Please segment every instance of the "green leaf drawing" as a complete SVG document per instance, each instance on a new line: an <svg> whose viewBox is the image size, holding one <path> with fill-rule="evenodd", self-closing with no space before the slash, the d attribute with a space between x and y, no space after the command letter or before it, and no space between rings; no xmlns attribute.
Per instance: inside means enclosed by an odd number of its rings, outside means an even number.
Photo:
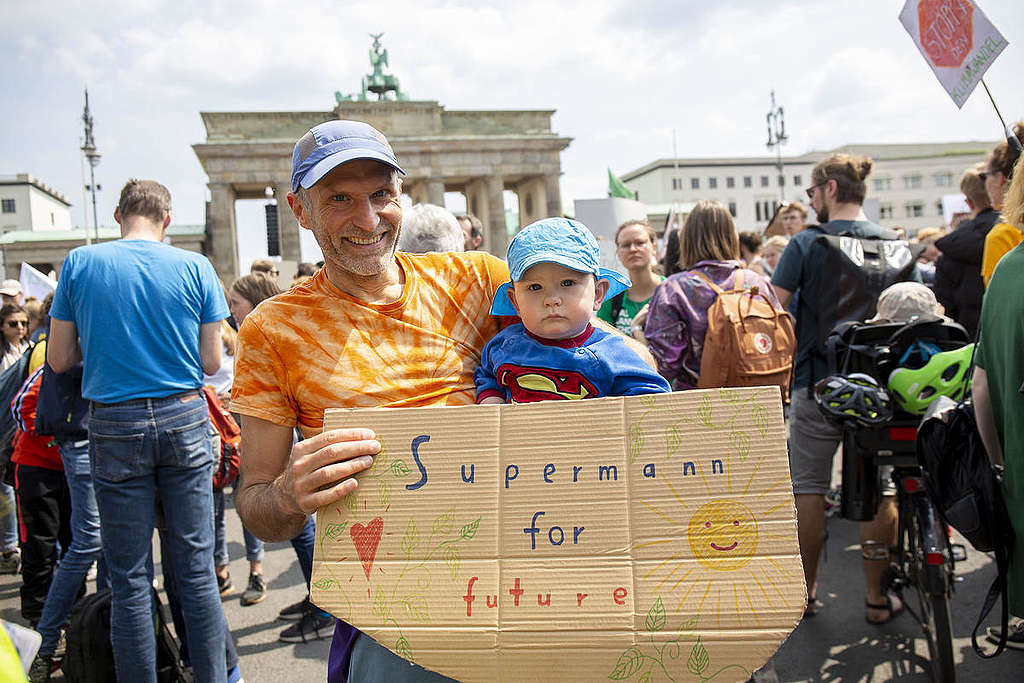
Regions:
<svg viewBox="0 0 1024 683"><path fill-rule="evenodd" d="M370 470L370 474L378 475L385 470L389 458L387 445L382 437L378 436L377 439L381 446L381 450L373 458L373 463Z"/></svg>
<svg viewBox="0 0 1024 683"><path fill-rule="evenodd" d="M612 680L624 680L633 676L642 666L645 656L636 647L631 647L624 651L620 656L613 670L607 677Z"/></svg>
<svg viewBox="0 0 1024 683"><path fill-rule="evenodd" d="M371 613L378 616L382 619L387 619L389 614L389 609L386 595L382 587L378 586L375 595L371 609Z"/></svg>
<svg viewBox="0 0 1024 683"><path fill-rule="evenodd" d="M707 670L709 663L709 656L707 651L701 642L699 635L690 653L687 663L687 669L692 675L703 678L703 673Z"/></svg>
<svg viewBox="0 0 1024 683"><path fill-rule="evenodd" d="M725 403L732 404L742 403L743 399L735 389L727 388L722 388L718 391L720 392L720 397Z"/></svg>
<svg viewBox="0 0 1024 683"><path fill-rule="evenodd" d="M711 421L712 413L712 402L710 396L705 394L701 399L697 413L698 421L707 426L712 427L714 426Z"/></svg>
<svg viewBox="0 0 1024 683"><path fill-rule="evenodd" d="M329 579L326 576L313 582L313 588L324 591L331 587L331 583L335 583L334 579Z"/></svg>
<svg viewBox="0 0 1024 683"><path fill-rule="evenodd" d="M332 523L327 525L324 532L325 536L333 540L337 540L343 536L348 524L348 519L340 523Z"/></svg>
<svg viewBox="0 0 1024 683"><path fill-rule="evenodd" d="M401 542L401 549L409 556L418 545L419 541L419 534L414 519L410 518Z"/></svg>
<svg viewBox="0 0 1024 683"><path fill-rule="evenodd" d="M730 444L741 460L745 460L748 455L750 450L751 440L748 433L743 431L732 431L729 436Z"/></svg>
<svg viewBox="0 0 1024 683"><path fill-rule="evenodd" d="M679 449L682 443L683 439L678 427L674 425L670 425L665 428L666 458L671 458Z"/></svg>
<svg viewBox="0 0 1024 683"><path fill-rule="evenodd" d="M640 396L640 401L641 405L649 409L656 407L657 399L655 396L656 395L649 394Z"/></svg>
<svg viewBox="0 0 1024 683"><path fill-rule="evenodd" d="M660 595L649 610L646 616L645 625L646 631L653 632L663 629L666 623L666 612Z"/></svg>
<svg viewBox="0 0 1024 683"><path fill-rule="evenodd" d="M472 539L477 532L482 517L478 517L473 521L463 526L460 532L460 538L468 540Z"/></svg>
<svg viewBox="0 0 1024 683"><path fill-rule="evenodd" d="M395 649L395 653L409 661L413 661L412 651L408 641L404 636L400 636L396 642Z"/></svg>
<svg viewBox="0 0 1024 683"><path fill-rule="evenodd" d="M378 493L380 505L382 507L386 507L389 503L391 491L391 486L389 482L382 480L378 481Z"/></svg>
<svg viewBox="0 0 1024 683"><path fill-rule="evenodd" d="M640 675L637 680L637 683L650 683L651 679L651 673L648 671Z"/></svg>
<svg viewBox="0 0 1024 683"><path fill-rule="evenodd" d="M755 405L752 410L753 421L760 434L763 439L767 437L768 429L768 414L766 409L760 405Z"/></svg>
<svg viewBox="0 0 1024 683"><path fill-rule="evenodd" d="M628 431L629 443L629 464L635 463L642 451L645 443L645 435L641 424L631 424Z"/></svg>
<svg viewBox="0 0 1024 683"><path fill-rule="evenodd" d="M411 470L407 464L401 459L397 459L392 461L389 468L392 475L397 478L400 478L405 476L411 472Z"/></svg>
<svg viewBox="0 0 1024 683"><path fill-rule="evenodd" d="M402 601L403 606L408 617L418 622L425 623L429 623L430 621L427 603L424 597L420 596L409 596Z"/></svg>
<svg viewBox="0 0 1024 683"><path fill-rule="evenodd" d="M460 569L461 559L459 551L457 547L453 545L447 545L443 553L443 558L450 572L452 581L456 581Z"/></svg>
<svg viewBox="0 0 1024 683"><path fill-rule="evenodd" d="M342 500L345 507L350 513L355 514L357 506L356 495L353 493L345 496Z"/></svg>
<svg viewBox="0 0 1024 683"><path fill-rule="evenodd" d="M432 528L432 534L439 534L443 535L448 533L452 528L454 524L456 508L453 504L449 509L440 515L433 521Z"/></svg>
<svg viewBox="0 0 1024 683"><path fill-rule="evenodd" d="M699 620L699 614L694 614L691 618L684 622L680 625L680 629L685 630L690 630L694 629L697 625Z"/></svg>

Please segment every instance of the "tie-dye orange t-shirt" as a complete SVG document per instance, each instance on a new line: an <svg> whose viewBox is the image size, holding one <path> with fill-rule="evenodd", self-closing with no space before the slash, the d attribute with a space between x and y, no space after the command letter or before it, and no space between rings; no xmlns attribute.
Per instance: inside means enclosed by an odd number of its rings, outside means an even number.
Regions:
<svg viewBox="0 0 1024 683"><path fill-rule="evenodd" d="M284 426L298 425L306 437L320 432L326 407L399 407L474 404L473 372L479 363L483 346L499 331L500 319L488 314L495 289L509 278L506 263L482 251L462 254L395 254L406 278L400 299L386 304L367 304L344 293L329 281L323 268L310 280L261 304L247 316L239 332L231 410Z"/></svg>

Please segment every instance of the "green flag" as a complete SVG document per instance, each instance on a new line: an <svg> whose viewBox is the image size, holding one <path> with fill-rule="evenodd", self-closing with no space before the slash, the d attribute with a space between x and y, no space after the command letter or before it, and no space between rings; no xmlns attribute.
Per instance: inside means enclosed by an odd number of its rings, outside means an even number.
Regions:
<svg viewBox="0 0 1024 683"><path fill-rule="evenodd" d="M635 199L635 195L623 182L623 181L613 174L609 167L608 172L608 176L609 184L608 193L610 197L618 197L630 199Z"/></svg>

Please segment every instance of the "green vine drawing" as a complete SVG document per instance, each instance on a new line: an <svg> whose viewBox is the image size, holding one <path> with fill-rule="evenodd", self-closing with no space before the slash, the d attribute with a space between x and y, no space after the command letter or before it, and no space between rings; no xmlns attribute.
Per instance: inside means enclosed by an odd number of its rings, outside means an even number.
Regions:
<svg viewBox="0 0 1024 683"><path fill-rule="evenodd" d="M659 645L654 641L654 633L664 630L667 623L666 613L662 599L659 595L646 614L644 626L649 635L649 643L641 643L625 649L620 655L614 667L608 675L609 680L624 681L636 678L637 683L650 683L657 680L676 681L679 673L671 666L674 660L678 660L682 654L681 640L696 635L696 640L691 647L686 663L686 671L703 683L714 679L728 670L737 669L749 678L750 672L738 664L730 664L710 673L711 663L710 656L701 640L701 636L693 631L699 620L699 613L679 625L674 638Z"/></svg>

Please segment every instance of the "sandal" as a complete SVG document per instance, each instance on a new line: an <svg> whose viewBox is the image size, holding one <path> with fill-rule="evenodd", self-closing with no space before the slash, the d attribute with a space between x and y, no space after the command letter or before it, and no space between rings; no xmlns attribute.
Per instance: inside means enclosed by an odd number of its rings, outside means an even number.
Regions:
<svg viewBox="0 0 1024 683"><path fill-rule="evenodd" d="M873 604L865 600L865 606L869 609L886 612L887 616L883 619L878 621L871 620L865 615L866 621L873 625L879 625L886 624L903 611L904 607L902 600L891 593L885 593L885 604ZM899 601L898 607L894 607L893 597Z"/></svg>
<svg viewBox="0 0 1024 683"><path fill-rule="evenodd" d="M820 608L824 605L813 596L809 596L807 600L807 604L802 618L813 618L817 613L819 608Z"/></svg>

